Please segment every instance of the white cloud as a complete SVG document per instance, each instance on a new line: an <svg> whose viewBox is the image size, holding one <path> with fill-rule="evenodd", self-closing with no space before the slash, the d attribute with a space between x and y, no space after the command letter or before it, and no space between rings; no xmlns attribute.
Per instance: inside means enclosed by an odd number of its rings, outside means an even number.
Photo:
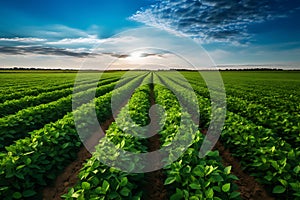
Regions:
<svg viewBox="0 0 300 200"><path fill-rule="evenodd" d="M65 67L76 67L81 60L83 68L99 68L104 69L108 66L127 68L131 68L150 66L164 66L165 68L192 67L190 63L194 64L194 67L209 67L213 65L210 59L200 46L195 43L191 39L179 37L158 29L150 28L145 28L141 29L135 29L124 32L111 38L107 38L99 39L95 37L84 38L66 39L59 40L60 44L65 45L64 48L48 47L22 48L22 55L14 55L14 52L18 52L18 49L13 48L3 49L3 51L9 51L12 53L6 55L6 59L2 59L2 64L6 64L12 66L23 64L26 66L33 64L30 66ZM99 42L101 43L95 48L82 47L82 43ZM92 53L89 57L85 52ZM132 52L141 52L137 55ZM73 48L75 43L78 48ZM71 47L65 47L68 43Z"/></svg>
<svg viewBox="0 0 300 200"><path fill-rule="evenodd" d="M260 23L278 18L284 18L296 8L292 8L293 3L289 4L283 4L279 1L259 0L261 1L253 0L238 1L232 0L203 0L201 1L164 0L153 3L154 4L144 9L139 10L128 19L139 22L147 25L187 36L195 39L203 44L212 43L227 43L234 45L248 44L249 39L253 36L248 32L247 28L249 24Z"/></svg>
<svg viewBox="0 0 300 200"><path fill-rule="evenodd" d="M82 44L87 45L93 44L91 45L98 44L101 40L97 38L98 37L94 35L92 36L85 37L73 38L65 38L60 40L48 42L44 44L55 45L78 45Z"/></svg>
<svg viewBox="0 0 300 200"><path fill-rule="evenodd" d="M36 37L43 36L41 37L46 38L50 40L53 39L57 40L58 39L69 38L88 37L91 35L86 31L58 24L54 24L56 25L49 25L40 27L24 27L24 33L28 32L29 29L30 31L30 35Z"/></svg>
<svg viewBox="0 0 300 200"><path fill-rule="evenodd" d="M41 38L27 37L21 38L23 37L16 37L12 38L0 38L0 42L43 42L48 40Z"/></svg>

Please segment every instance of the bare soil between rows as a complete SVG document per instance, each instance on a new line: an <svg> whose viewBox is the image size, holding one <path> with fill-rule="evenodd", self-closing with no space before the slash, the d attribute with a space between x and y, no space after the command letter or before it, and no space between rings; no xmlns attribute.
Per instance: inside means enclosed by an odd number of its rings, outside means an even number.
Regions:
<svg viewBox="0 0 300 200"><path fill-rule="evenodd" d="M230 149L225 148L219 140L214 147L213 150L218 150L222 159L222 164L225 166L232 166L232 168L231 173L238 177L240 179L236 181L235 182L239 188L238 192L242 193L241 194L242 199L247 200L275 200L275 198L271 196L270 195L262 185L255 180L255 178L249 175L245 172L243 171L241 166L238 160L232 156L229 150ZM207 130L200 131L206 135L207 131Z"/></svg>
<svg viewBox="0 0 300 200"><path fill-rule="evenodd" d="M90 152L90 151L87 150L85 146L84 146L82 147L81 147L77 155L77 159L68 165L64 170L56 179L53 186L46 187L43 191L43 200L62 200L61 195L62 195L68 192L69 188L75 186L79 179L78 180L78 175L86 160L90 158L92 156ZM93 148L105 134L105 132L108 128L113 121L114 123L114 118L112 117L101 124L101 127L104 132L104 134L102 131L94 133L86 142L86 146Z"/></svg>
<svg viewBox="0 0 300 200"><path fill-rule="evenodd" d="M145 173L145 178L144 189L143 189L145 193L144 194L143 199L148 200L166 200L167 198L167 191L164 186L164 183L165 177L162 169L151 172ZM147 140L149 153L160 149L161 146L160 141L160 137L158 133L159 129L158 113L154 111L155 112L152 116L151 120L152 122L149 131L157 133ZM153 89L153 85L151 85L150 98L150 100L151 106L155 105L155 99ZM162 159L158 157L158 158L154 159L159 162Z"/></svg>

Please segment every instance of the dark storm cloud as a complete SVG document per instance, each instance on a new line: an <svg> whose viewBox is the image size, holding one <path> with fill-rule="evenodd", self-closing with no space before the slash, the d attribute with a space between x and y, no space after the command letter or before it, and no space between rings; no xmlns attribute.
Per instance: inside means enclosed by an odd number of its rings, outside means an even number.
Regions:
<svg viewBox="0 0 300 200"><path fill-rule="evenodd" d="M145 9L142 9L129 18L131 19L152 26L167 29L174 30L183 34L202 41L203 42L219 42L230 41L241 42L243 43L249 39L251 35L247 32L247 26L252 23L260 23L265 21L287 16L300 7L300 1L288 0L205 0L201 1L197 0L163 0Z"/></svg>
<svg viewBox="0 0 300 200"><path fill-rule="evenodd" d="M69 50L61 48L46 47L38 46L21 46L23 47L17 46L0 46L0 54L20 55L31 54L51 55L66 56L81 57L85 57L94 55L87 52L76 52Z"/></svg>

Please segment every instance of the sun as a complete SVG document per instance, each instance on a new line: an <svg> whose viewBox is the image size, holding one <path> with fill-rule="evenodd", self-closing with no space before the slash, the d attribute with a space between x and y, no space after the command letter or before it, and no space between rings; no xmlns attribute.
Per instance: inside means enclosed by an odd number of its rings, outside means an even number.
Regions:
<svg viewBox="0 0 300 200"><path fill-rule="evenodd" d="M134 51L136 52L132 52L128 58L132 60L140 60L142 57L143 52L139 51Z"/></svg>

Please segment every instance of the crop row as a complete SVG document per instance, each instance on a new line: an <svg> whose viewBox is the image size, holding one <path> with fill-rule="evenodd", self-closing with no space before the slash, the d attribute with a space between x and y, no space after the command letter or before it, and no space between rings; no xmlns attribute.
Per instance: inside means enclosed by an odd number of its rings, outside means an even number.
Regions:
<svg viewBox="0 0 300 200"><path fill-rule="evenodd" d="M86 97L90 93L95 92L95 88L91 88L91 89L77 93L73 95L71 94L56 101L46 104L42 104L35 107L31 107L21 110L13 115L9 115L3 118L0 118L0 137L1 143L0 148L2 151L4 147L11 144L14 141L23 137L27 136L28 132L38 129L42 127L49 122L54 121L62 117L67 113L72 111L72 98L82 98ZM96 90L96 97L100 96L112 90L116 84L115 82L109 84L98 87ZM86 102L83 101L78 103L77 107Z"/></svg>
<svg viewBox="0 0 300 200"><path fill-rule="evenodd" d="M97 97L109 91L113 90L117 83L113 82L106 85L103 85L97 88L93 88L74 94L69 95L58 100L47 104L42 104L35 107L31 107L21 110L13 115L9 115L3 118L0 118L0 136L1 144L0 148L2 151L4 147L11 144L14 140L22 138L26 136L28 132L38 129L42 127L49 122L54 121L62 117L68 112L72 111L72 106L74 110L78 106L88 102L93 94ZM129 80L133 78L131 76L127 79L120 80L120 84ZM75 88L76 91L79 87Z"/></svg>
<svg viewBox="0 0 300 200"><path fill-rule="evenodd" d="M194 137L193 142L187 149L182 156L169 166L165 167L167 176L165 183L169 191L172 191L171 199L211 199L234 199L239 197L239 193L236 192L237 186L232 182L238 178L230 173L231 166L225 167L221 164L221 160L218 151L209 151L206 157L202 158L199 157L199 152L200 148L203 143L204 136L197 129L188 113L184 112L180 115L180 107L178 103L176 103L176 96L163 86L155 86L155 94L157 102L161 105L163 105L165 110L171 110L170 115L166 117L166 122L172 122L174 126L171 126L159 133L162 135L162 147L166 146L167 147L172 143L177 143L176 148L184 148L179 146L185 138L190 134ZM194 102L191 103L190 92L176 84L164 78L163 79L167 87L178 91L178 94L181 94L187 104L194 105ZM179 123L180 118L184 118L185 122ZM174 134L183 133L179 138Z"/></svg>
<svg viewBox="0 0 300 200"><path fill-rule="evenodd" d="M74 82L71 81L70 83L66 83L60 84L62 83L57 83L57 85L52 83L51 85L50 83L48 88L47 85L39 86L41 87L32 88L28 87L21 91L17 92L13 90L7 94L8 93L2 93L1 91L0 99L0 103L4 103L6 101L10 100L19 99L26 96L36 96L44 92L49 92L57 90L69 88L74 86ZM89 83L92 81L85 81L82 83ZM8 89L9 91L9 88Z"/></svg>
<svg viewBox="0 0 300 200"><path fill-rule="evenodd" d="M54 77L54 82L50 81L46 84L42 84L40 83L39 87L34 87L30 86L30 84L27 86L22 86L21 88L25 87L24 88L24 90L17 92L12 89L9 93L1 92L0 99L0 103L2 103L8 100L19 99L26 96L36 96L44 92L49 92L57 90L69 88L74 86L74 79L65 81L57 80ZM76 80L76 84L87 84L98 81L95 76L90 77L86 77L90 74L87 74L87 75L83 77L79 77L77 81ZM116 78L118 78L122 75L118 73L116 74L107 74L103 75L103 79ZM10 87L7 87L6 90L10 91Z"/></svg>
<svg viewBox="0 0 300 200"><path fill-rule="evenodd" d="M261 89L246 89L242 87L243 88L229 88L225 91L228 95L238 97L242 99L250 101L263 105L267 107L278 111L279 112L287 112L291 114L297 114L296 111L300 108L298 103L300 99L296 99L293 97L297 97L291 95L287 97L284 98L281 94L275 94L273 90L268 91Z"/></svg>
<svg viewBox="0 0 300 200"><path fill-rule="evenodd" d="M266 82L259 81L258 83L254 81L248 82L244 80L242 82L238 80L231 80L228 83L225 79L225 84L226 92L227 96L237 97L251 102L256 104L260 104L272 109L276 110L279 112L287 112L290 114L297 115L297 110L299 110L299 94L297 90L297 85L294 86L285 82L274 84L274 81L270 81ZM198 74L186 74L186 78L190 81L197 84L199 86L206 87L205 82L201 80L196 75ZM295 89L291 88L295 86ZM206 88L206 94L208 91Z"/></svg>
<svg viewBox="0 0 300 200"><path fill-rule="evenodd" d="M109 92L102 96L95 99L91 103L85 104L79 107L74 111L66 115L61 119L53 123L45 125L44 128L31 132L29 137L16 141L16 143L6 148L8 152L6 153L2 153L0 157L0 196L2 199L39 198L41 189L54 179L59 172L71 161L75 159L76 153L81 145L82 145L76 131L74 119L74 115L76 115L78 120L89 122L92 110L96 110L97 116L100 122L104 122L107 118L111 116L110 103L112 92ZM140 83L143 76L139 76L118 89L118 98L122 98L122 91L126 91L129 88L134 88ZM88 129L89 125L88 123L84 123L81 128Z"/></svg>
<svg viewBox="0 0 300 200"><path fill-rule="evenodd" d="M226 101L227 99L227 109L234 113L237 113L242 116L258 125L260 125L266 128L272 129L273 133L274 133L273 137L279 138L278 137L282 138L295 147L298 147L300 144L300 134L299 136L300 128L300 115L292 115L288 112L278 112L277 110L269 108L263 105L254 103L250 101L245 100L235 97L231 96L227 96ZM209 93L207 89L199 85L195 82L191 81L194 90L199 94L209 99Z"/></svg>
<svg viewBox="0 0 300 200"><path fill-rule="evenodd" d="M279 138L274 137L274 134L271 129L268 129L261 126L258 126L242 117L227 110L227 114L224 127L222 132L221 139L231 151L233 155L241 160L241 165L262 183L273 187L271 191L275 194L282 198L289 199L299 197L300 188L299 175L300 170L299 159L300 152L299 148L293 149L290 144ZM199 106L200 113L210 111L210 99L197 95L203 106ZM205 106L205 110L201 109ZM195 89L198 86L194 86Z"/></svg>
<svg viewBox="0 0 300 200"><path fill-rule="evenodd" d="M145 161L134 157L126 156L122 151L136 152L134 153L146 152L145 140L139 140L131 134L127 132L134 127L126 120L129 114L127 106L133 108L130 113L131 118L138 124L144 126L149 122L148 111L150 106L149 97L150 90L149 86L141 86L133 95L128 105L123 108L115 121L121 124L122 129L128 131L122 132L117 124L113 123L107 131L106 137L102 139L100 143L96 148L97 150L92 158L90 158L82 169L79 176L80 180L78 184L62 197L69 199L140 199L144 197L143 189L143 185L152 183L143 182L144 174L127 173L121 171L113 167L109 167L99 162L104 158L116 164L118 169L118 163L127 166L133 170L139 170L147 167ZM236 188L230 182L237 178L230 174L230 167L225 168L220 165L220 159L216 152L211 152L209 156L216 159L214 161L204 160L198 164L198 152L192 148L188 148L187 153L181 158L182 160L174 163L164 168L167 177L165 183L169 190L169 195L171 199L179 199L183 198L198 199L206 197L218 199L218 196L232 198L239 196L239 193L232 191ZM163 147L169 146L170 138L176 138L184 139L185 131L182 135L174 136L174 127L178 127L178 118L180 121L180 113L178 114L179 105L174 96L166 89L160 86L155 85L154 90L156 94L155 96L160 98L160 103L165 109L167 114L166 123L164 129L159 133L162 137ZM181 129L190 130L193 135L198 129L188 122L189 126ZM170 152L168 157L163 160L166 161L175 155ZM196 137L200 140L202 136L199 131ZM117 146L117 150L113 149L110 142ZM190 115L185 112L183 115L188 118ZM198 180L200 176L205 181ZM194 142L199 146L198 140ZM145 133L139 132L140 136ZM121 154L126 157L121 158ZM217 164L216 157L219 159ZM179 146L175 148L183 148ZM189 165L192 161L192 166Z"/></svg>
<svg viewBox="0 0 300 200"><path fill-rule="evenodd" d="M9 100L0 105L1 115L0 117L3 117L7 115L12 114L20 110L25 108L47 103L58 100L59 99L66 96L80 92L86 90L95 86L95 83L92 83L88 84L83 84L75 88L75 91L73 91L73 87L67 88L65 89L42 93L36 96L26 96L22 98L14 100ZM110 79L99 82L99 86L110 83L118 80L117 79L117 78L113 79Z"/></svg>
<svg viewBox="0 0 300 200"><path fill-rule="evenodd" d="M138 168L138 167L143 168L143 164L138 160L132 160L121 157L123 151L128 151L134 153L146 152L147 147L138 138L124 132L119 128L116 122L113 122L108 129L104 138L102 138L96 147L96 151L90 159L86 162L79 175L80 180L75 187L71 188L67 194L62 196L66 199L141 199L143 195L141 182L143 181L144 176L143 172L139 174L122 172L122 171L114 167L110 167L100 162L100 158L109 162L115 162L122 163L122 165L129 166L132 170ZM142 126L144 126L150 121L147 113L150 107L149 95L150 91L149 85L145 85L138 88L131 97L129 103L123 107L115 120L120 123L125 122L121 127L125 130L131 128L131 124L126 122L129 116L137 123ZM128 113L130 107L135 107L135 109Z"/></svg>

